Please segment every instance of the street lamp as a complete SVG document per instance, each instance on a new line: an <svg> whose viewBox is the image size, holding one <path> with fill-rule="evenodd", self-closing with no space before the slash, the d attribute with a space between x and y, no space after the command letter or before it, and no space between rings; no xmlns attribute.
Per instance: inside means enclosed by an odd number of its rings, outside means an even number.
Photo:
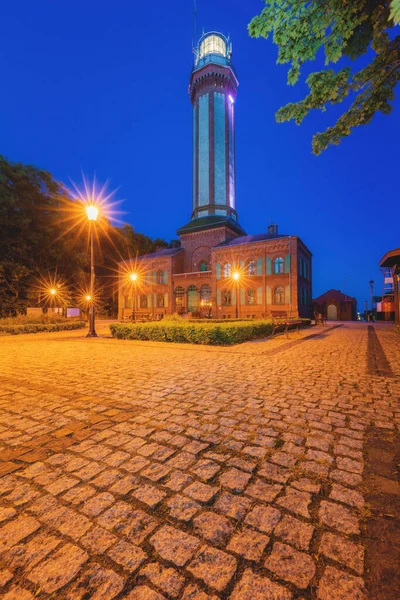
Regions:
<svg viewBox="0 0 400 600"><path fill-rule="evenodd" d="M129 276L133 284L133 292L132 313L132 323L135 319L136 307L136 297L137 295L136 284L138 277L137 273L132 272Z"/></svg>
<svg viewBox="0 0 400 600"><path fill-rule="evenodd" d="M369 282L370 287L371 303L371 318L373 318L373 292L374 282L375 281L371 280Z"/></svg>
<svg viewBox="0 0 400 600"><path fill-rule="evenodd" d="M90 289L90 295L86 295L86 299L90 304L90 318L89 331L86 337L98 337L98 336L95 330L95 311L93 298L94 294L95 268L94 270L94 225L97 219L99 211L97 207L93 204L86 205L86 214L89 222L90 232L91 258L91 266Z"/></svg>
<svg viewBox="0 0 400 600"><path fill-rule="evenodd" d="M239 287L240 273L237 271L236 270L233 274L233 278L236 283L236 319L240 318L239 317Z"/></svg>

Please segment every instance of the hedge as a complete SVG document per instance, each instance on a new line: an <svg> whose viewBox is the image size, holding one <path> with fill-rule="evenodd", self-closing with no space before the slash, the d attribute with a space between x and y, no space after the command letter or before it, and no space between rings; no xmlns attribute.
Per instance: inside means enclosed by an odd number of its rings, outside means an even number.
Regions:
<svg viewBox="0 0 400 600"><path fill-rule="evenodd" d="M74 330L83 328L88 324L84 321L76 321L72 322L48 323L32 323L9 325L0 325L0 334L11 334L9 335L27 334L45 332L50 332L70 330Z"/></svg>
<svg viewBox="0 0 400 600"><path fill-rule="evenodd" d="M231 345L271 335L274 325L270 320L254 320L249 322L198 323L160 322L119 324L115 323L110 325L112 336L118 339L139 340L146 340L168 342L214 345Z"/></svg>

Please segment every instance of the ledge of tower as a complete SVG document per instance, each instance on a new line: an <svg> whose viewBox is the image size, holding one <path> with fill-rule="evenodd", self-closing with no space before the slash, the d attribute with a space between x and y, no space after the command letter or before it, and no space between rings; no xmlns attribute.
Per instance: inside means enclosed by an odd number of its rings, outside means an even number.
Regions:
<svg viewBox="0 0 400 600"><path fill-rule="evenodd" d="M225 225L241 236L246 235L246 233L240 225L230 217L222 215L208 215L208 216L196 218L177 230L177 234L180 235L186 233L219 227Z"/></svg>

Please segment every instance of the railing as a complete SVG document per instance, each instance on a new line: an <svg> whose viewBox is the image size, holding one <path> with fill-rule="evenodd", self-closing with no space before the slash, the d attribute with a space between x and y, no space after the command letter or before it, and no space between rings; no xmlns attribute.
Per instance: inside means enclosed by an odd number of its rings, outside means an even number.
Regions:
<svg viewBox="0 0 400 600"><path fill-rule="evenodd" d="M173 279L181 279L202 278L208 278L212 275L212 271L197 271L199 272L185 273L177 274L173 274Z"/></svg>

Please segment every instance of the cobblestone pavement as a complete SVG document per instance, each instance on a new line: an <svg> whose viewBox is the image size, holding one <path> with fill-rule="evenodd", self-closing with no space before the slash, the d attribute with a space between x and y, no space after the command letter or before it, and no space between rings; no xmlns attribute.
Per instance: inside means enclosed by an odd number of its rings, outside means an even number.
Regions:
<svg viewBox="0 0 400 600"><path fill-rule="evenodd" d="M320 329L225 349L84 338L81 331L0 338L0 594L4 600L56 599L61 600L160 600L164 598L186 600L307 600L362 600L369 597L364 585L363 525L367 511L363 495L364 441L369 424L391 431L400 424L400 339L386 325L349 324Z"/></svg>

